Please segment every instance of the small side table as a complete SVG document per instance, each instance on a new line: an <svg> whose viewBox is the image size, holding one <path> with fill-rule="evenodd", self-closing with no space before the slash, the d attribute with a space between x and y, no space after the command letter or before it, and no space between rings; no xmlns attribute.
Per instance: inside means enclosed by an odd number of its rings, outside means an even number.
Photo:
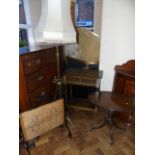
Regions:
<svg viewBox="0 0 155 155"><path fill-rule="evenodd" d="M96 92L89 95L88 98L92 103L102 108L107 111L107 117L105 117L105 121L100 124L93 126L90 130L96 129L102 127L106 125L109 125L110 133L110 143L113 144L114 144L113 130L112 131L113 126L114 126L124 131L127 129L118 126L114 120L114 112L129 112L134 110L134 102L133 98L125 96L125 95L113 93L111 92L99 92L101 93Z"/></svg>
<svg viewBox="0 0 155 155"><path fill-rule="evenodd" d="M70 86L70 96L72 99L72 85L85 86L98 88L97 89L98 92L100 87L100 83L103 73L103 71L94 70L84 69L78 69L73 68L71 69L67 69L64 74L65 87L68 83ZM81 107L80 109L82 109Z"/></svg>

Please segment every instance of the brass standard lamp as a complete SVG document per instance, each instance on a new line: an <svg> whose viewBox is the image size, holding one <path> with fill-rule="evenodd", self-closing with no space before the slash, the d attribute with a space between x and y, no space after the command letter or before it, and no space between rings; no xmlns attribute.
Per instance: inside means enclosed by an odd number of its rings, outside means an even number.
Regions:
<svg viewBox="0 0 155 155"><path fill-rule="evenodd" d="M76 41L76 32L73 26L72 20L71 17L71 0L41 0L41 12L39 21L37 26L35 30L34 40L35 44L40 46L43 45L56 45L57 47L56 55L57 57L57 75L54 80L56 84L56 99L61 98L63 98L62 93L63 89L63 78L61 78L60 73L60 63L59 46L61 45L65 45L71 43L75 43ZM66 121L65 122L66 126L69 132L69 136L71 136L71 133L69 129ZM65 119L69 121L73 124L70 119L70 118L65 115Z"/></svg>
<svg viewBox="0 0 155 155"><path fill-rule="evenodd" d="M59 49L59 45L62 45L70 43L75 43L76 41L76 32L73 26L72 20L71 17L71 0L42 0L41 3L41 13L39 21L35 31L35 35L34 39L36 44L41 45L52 45L56 44L57 48L57 55L56 53L57 59L57 76L54 80L56 84L58 91L58 98L60 98L62 93L60 91L62 84L63 80L60 76L60 62Z"/></svg>

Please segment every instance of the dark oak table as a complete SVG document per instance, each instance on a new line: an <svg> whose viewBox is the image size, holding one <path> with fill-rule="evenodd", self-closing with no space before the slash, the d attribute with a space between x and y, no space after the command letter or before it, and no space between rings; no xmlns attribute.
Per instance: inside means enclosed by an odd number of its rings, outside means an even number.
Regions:
<svg viewBox="0 0 155 155"><path fill-rule="evenodd" d="M110 92L96 92L89 95L88 98L90 101L92 103L102 108L107 111L107 116L105 117L105 121L97 125L93 126L90 130L96 129L102 127L106 125L109 125L110 133L110 143L113 144L114 142L113 132L112 127L114 126L120 129L125 131L126 129L119 126L118 126L114 120L114 112L129 112L134 110L134 99L130 97L128 97L122 94L118 94Z"/></svg>

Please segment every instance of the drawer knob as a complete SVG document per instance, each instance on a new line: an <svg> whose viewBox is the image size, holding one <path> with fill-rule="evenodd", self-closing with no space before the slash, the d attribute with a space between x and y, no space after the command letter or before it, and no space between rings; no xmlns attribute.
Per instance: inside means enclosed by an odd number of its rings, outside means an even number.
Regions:
<svg viewBox="0 0 155 155"><path fill-rule="evenodd" d="M47 93L44 91L42 91L40 95L41 96L43 96Z"/></svg>
<svg viewBox="0 0 155 155"><path fill-rule="evenodd" d="M29 62L28 61L27 66L31 67L31 63Z"/></svg>
<svg viewBox="0 0 155 155"><path fill-rule="evenodd" d="M41 95L36 98L36 99L38 102L42 102L50 100L50 97L45 93L47 92L43 91L39 94Z"/></svg>
<svg viewBox="0 0 155 155"><path fill-rule="evenodd" d="M39 64L37 65L41 64L41 60L39 59L37 59L36 62L36 64Z"/></svg>
<svg viewBox="0 0 155 155"><path fill-rule="evenodd" d="M44 76L40 75L38 78L38 81L40 81L44 79Z"/></svg>

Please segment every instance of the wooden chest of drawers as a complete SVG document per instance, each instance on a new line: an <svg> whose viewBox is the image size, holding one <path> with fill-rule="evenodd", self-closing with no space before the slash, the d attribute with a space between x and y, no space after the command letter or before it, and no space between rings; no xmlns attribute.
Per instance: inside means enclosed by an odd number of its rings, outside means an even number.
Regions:
<svg viewBox="0 0 155 155"><path fill-rule="evenodd" d="M33 52L28 52L24 54L20 55L20 61L19 59L20 64L19 69L19 92L20 108L20 112L22 112L36 107L52 101L53 99L54 101L55 91L55 85L53 82L53 77L57 75L56 48L56 47L40 50ZM59 51L62 59L63 52L62 54L62 47L59 47Z"/></svg>

